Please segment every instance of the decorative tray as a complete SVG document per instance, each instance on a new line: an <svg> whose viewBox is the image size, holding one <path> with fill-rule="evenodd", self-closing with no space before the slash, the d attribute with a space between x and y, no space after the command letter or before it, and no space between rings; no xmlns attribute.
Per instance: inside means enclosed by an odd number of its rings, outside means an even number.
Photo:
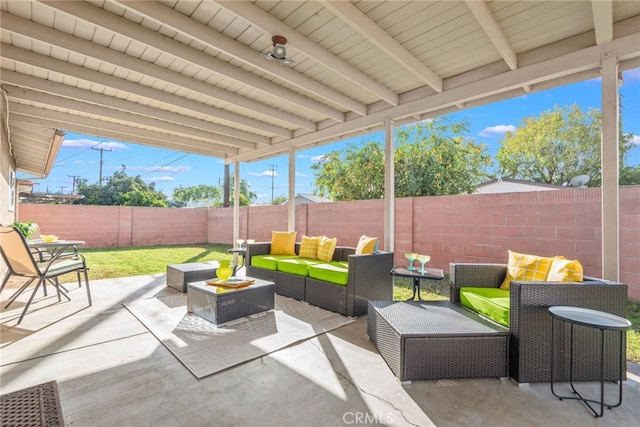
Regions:
<svg viewBox="0 0 640 427"><path fill-rule="evenodd" d="M230 288L239 288L251 285L256 281L252 279L228 278L230 279L224 280L216 279L206 280L207 285L223 287Z"/></svg>

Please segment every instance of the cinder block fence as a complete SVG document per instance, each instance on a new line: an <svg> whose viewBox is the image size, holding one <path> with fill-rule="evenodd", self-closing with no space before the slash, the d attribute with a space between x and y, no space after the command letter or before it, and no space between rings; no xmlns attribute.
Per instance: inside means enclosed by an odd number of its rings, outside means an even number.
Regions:
<svg viewBox="0 0 640 427"><path fill-rule="evenodd" d="M396 200L395 223L395 241L396 263L404 263L404 252L412 251L431 255L430 266L448 270L449 262L507 262L507 250L544 255L560 255L581 260L586 275L601 276L601 188L567 189L555 191L404 198ZM35 220L45 233L56 234L65 238L86 240L86 247L116 247L205 243L232 243L233 208L209 208L187 209L98 206L21 204L17 207L19 221ZM383 200L296 205L296 229L300 235L325 235L337 238L340 245L355 245L362 234L379 237L383 247ZM620 280L628 284L630 299L640 300L640 186L625 186L620 188ZM252 206L240 208L240 237L262 241L270 239L272 230L287 230L287 206Z"/></svg>

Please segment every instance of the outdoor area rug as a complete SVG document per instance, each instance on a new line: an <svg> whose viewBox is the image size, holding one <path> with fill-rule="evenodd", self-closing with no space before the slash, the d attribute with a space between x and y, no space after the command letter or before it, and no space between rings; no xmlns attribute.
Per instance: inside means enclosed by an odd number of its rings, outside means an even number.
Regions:
<svg viewBox="0 0 640 427"><path fill-rule="evenodd" d="M235 320L219 326L188 312L186 295L177 293L123 304L197 379L199 379L237 365L260 357L298 342L303 341L350 323L355 320L336 313L276 294L274 310Z"/></svg>
<svg viewBox="0 0 640 427"><path fill-rule="evenodd" d="M0 396L0 424L2 427L43 426L51 427L58 426L62 427L64 424L58 393L56 381L52 381L46 383L9 393Z"/></svg>

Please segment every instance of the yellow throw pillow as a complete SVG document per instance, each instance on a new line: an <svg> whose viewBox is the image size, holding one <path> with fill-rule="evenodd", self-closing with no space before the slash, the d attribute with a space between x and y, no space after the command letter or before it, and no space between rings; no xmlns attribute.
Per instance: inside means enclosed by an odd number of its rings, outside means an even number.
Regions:
<svg viewBox="0 0 640 427"><path fill-rule="evenodd" d="M283 232L273 231L272 234L271 248L270 255L296 255L295 250L295 240L298 232Z"/></svg>
<svg viewBox="0 0 640 427"><path fill-rule="evenodd" d="M317 254L320 243L322 236L311 237L303 235L300 246L300 250L299 255L302 258L317 259Z"/></svg>
<svg viewBox="0 0 640 427"><path fill-rule="evenodd" d="M370 237L363 235L360 239L356 248L355 255L366 254L370 254L374 253L376 244L378 239L374 237Z"/></svg>
<svg viewBox="0 0 640 427"><path fill-rule="evenodd" d="M546 281L547 277L553 258L518 253L509 250L509 258L506 277L500 288L505 289L510 289L510 284L512 280L521 281Z"/></svg>
<svg viewBox="0 0 640 427"><path fill-rule="evenodd" d="M336 246L337 242L337 238L330 239L323 235L319 246L317 254L317 259L322 260L328 262L332 261Z"/></svg>
<svg viewBox="0 0 640 427"><path fill-rule="evenodd" d="M575 260L569 260L562 256L558 256L553 259L547 278L547 281L574 282L583 282L583 268L579 261Z"/></svg>

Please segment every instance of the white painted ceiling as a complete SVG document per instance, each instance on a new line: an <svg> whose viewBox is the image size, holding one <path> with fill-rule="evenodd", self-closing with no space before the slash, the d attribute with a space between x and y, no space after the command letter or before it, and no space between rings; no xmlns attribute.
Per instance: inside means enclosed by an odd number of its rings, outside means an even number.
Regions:
<svg viewBox="0 0 640 427"><path fill-rule="evenodd" d="M1 0L1 85L6 94L2 120L18 170L38 176L47 175L59 148L57 129L221 158L227 162L252 161L331 142L380 129L387 117L399 125L454 111L599 76L602 55L616 55L621 70L640 67L640 1L250 1L56 1ZM267 61L263 55L272 50L272 35L287 37L287 57L294 61L290 66Z"/></svg>

